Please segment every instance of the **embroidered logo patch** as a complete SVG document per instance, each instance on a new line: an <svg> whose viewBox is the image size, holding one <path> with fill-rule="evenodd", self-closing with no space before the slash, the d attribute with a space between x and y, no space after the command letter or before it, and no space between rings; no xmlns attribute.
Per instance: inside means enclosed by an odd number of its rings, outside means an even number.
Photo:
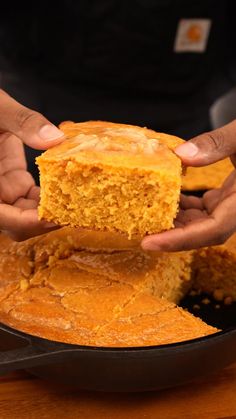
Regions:
<svg viewBox="0 0 236 419"><path fill-rule="evenodd" d="M203 53L206 49L210 31L211 25L211 19L181 19L178 24L177 29L174 46L174 52L178 53L187 52Z"/></svg>

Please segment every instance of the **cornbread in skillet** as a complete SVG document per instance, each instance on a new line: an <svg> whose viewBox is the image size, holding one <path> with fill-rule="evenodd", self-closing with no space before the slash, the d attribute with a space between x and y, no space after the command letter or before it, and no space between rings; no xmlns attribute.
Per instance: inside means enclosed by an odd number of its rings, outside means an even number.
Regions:
<svg viewBox="0 0 236 419"><path fill-rule="evenodd" d="M191 191L198 190L205 190L217 188L221 187L224 181L229 174L234 170L234 166L229 158L227 158L207 166L201 167L188 167L186 174L183 178L182 183L182 189Z"/></svg>
<svg viewBox="0 0 236 419"><path fill-rule="evenodd" d="M65 134L65 141L42 154L37 160L40 172L41 195L39 211L39 217L63 225L125 233L131 238L170 229L177 212L180 194L182 169L180 159L174 154L173 149L183 141L179 138L165 134L160 134L146 128L128 125L97 121L92 121L81 123L66 122L60 125Z"/></svg>
<svg viewBox="0 0 236 419"><path fill-rule="evenodd" d="M194 254L193 271L194 279L193 277L195 290L200 290L206 293L213 295L216 300L224 300L225 302L236 301L236 234L234 234L225 244L217 246L208 247L200 249Z"/></svg>
<svg viewBox="0 0 236 419"><path fill-rule="evenodd" d="M7 241L0 249L0 321L22 331L56 341L86 345L109 346L142 346L163 344L187 340L213 333L217 330L177 306L174 302L167 300L164 296L175 301L179 299L183 292L183 283L189 284L190 264L191 255L187 254L185 262L183 254L170 255L167 260L160 254L146 254L139 249L137 243L132 243L133 249L120 250L120 246L124 247L132 242L123 237L119 242L109 233L96 233L95 239L92 232L79 232L68 227L21 243L12 243L2 236L1 241ZM173 279L175 268L182 277L182 284L179 278L179 290ZM169 276L165 274L169 268ZM177 273L174 278L177 282Z"/></svg>

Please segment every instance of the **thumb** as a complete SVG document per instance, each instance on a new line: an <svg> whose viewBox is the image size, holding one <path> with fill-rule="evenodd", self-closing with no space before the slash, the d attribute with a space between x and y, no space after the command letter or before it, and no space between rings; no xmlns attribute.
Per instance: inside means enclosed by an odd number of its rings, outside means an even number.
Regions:
<svg viewBox="0 0 236 419"><path fill-rule="evenodd" d="M183 163L188 166L204 166L218 161L225 158L233 155L236 151L236 119L234 121L218 129L203 134L198 136L179 146L174 150L176 154L180 157Z"/></svg>
<svg viewBox="0 0 236 419"><path fill-rule="evenodd" d="M61 142L64 136L64 133L46 119L43 115L20 104L3 91L0 89L0 132L9 132L15 135L19 138L26 144L31 147L37 149L46 149Z"/></svg>

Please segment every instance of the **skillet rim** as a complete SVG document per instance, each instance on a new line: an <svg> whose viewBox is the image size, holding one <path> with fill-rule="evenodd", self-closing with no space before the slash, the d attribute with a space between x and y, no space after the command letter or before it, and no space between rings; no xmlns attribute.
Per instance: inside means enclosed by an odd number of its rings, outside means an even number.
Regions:
<svg viewBox="0 0 236 419"><path fill-rule="evenodd" d="M217 340L221 340L225 337L236 334L236 326L231 327L224 330L221 330L212 334L189 340L160 345L142 346L130 347L132 346L122 347L114 347L92 346L72 344L63 342L50 340L39 336L30 334L11 327L0 322L0 332L2 331L14 335L15 337L19 337L28 341L28 343L34 347L38 344L42 343L46 344L45 351L50 350L51 351L55 350L76 351L76 350L81 351L83 350L89 352L103 352L101 353L110 352L114 353L131 352L138 352L157 351L162 352L170 349L171 351L176 350L187 349L190 347L204 345L205 341L207 343Z"/></svg>

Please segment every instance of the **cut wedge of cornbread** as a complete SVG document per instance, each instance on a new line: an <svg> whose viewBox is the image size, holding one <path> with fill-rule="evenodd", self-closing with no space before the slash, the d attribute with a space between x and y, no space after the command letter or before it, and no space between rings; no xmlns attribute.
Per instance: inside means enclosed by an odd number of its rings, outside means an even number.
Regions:
<svg viewBox="0 0 236 419"><path fill-rule="evenodd" d="M224 245L215 246L199 249L194 253L193 270L193 287L197 290L213 295L216 300L225 300L225 302L236 301L236 234L234 234Z"/></svg>
<svg viewBox="0 0 236 419"><path fill-rule="evenodd" d="M40 172L41 195L39 211L39 217L60 224L100 230L115 231L127 234L129 238L141 237L147 234L160 232L171 228L178 209L180 194L182 169L180 159L172 152L176 146L182 143L181 139L170 135L157 133L151 130L134 126L97 121L92 121L81 123L66 122L60 125L65 134L65 141L59 145L48 150L36 159Z"/></svg>
<svg viewBox="0 0 236 419"><path fill-rule="evenodd" d="M202 167L188 167L186 174L183 178L182 183L182 189L187 191L202 190L207 190L221 187L224 181L234 169L234 167L230 159L228 158L218 162Z"/></svg>
<svg viewBox="0 0 236 419"><path fill-rule="evenodd" d="M135 250L115 250L115 243L109 233L96 234L94 242L92 232L83 232L80 240L80 232L68 228L20 243L12 243L1 235L0 242L6 245L0 246L0 321L12 327L30 334L56 341L84 345L115 347L159 345L187 340L215 333L217 330L164 298L163 294L174 300L179 299L182 292L181 276L183 282L188 282L189 270L189 254L184 262L183 254L169 255L166 260L163 254L146 254L134 246ZM103 250L96 248L99 242ZM178 284L180 288L177 292Z"/></svg>

